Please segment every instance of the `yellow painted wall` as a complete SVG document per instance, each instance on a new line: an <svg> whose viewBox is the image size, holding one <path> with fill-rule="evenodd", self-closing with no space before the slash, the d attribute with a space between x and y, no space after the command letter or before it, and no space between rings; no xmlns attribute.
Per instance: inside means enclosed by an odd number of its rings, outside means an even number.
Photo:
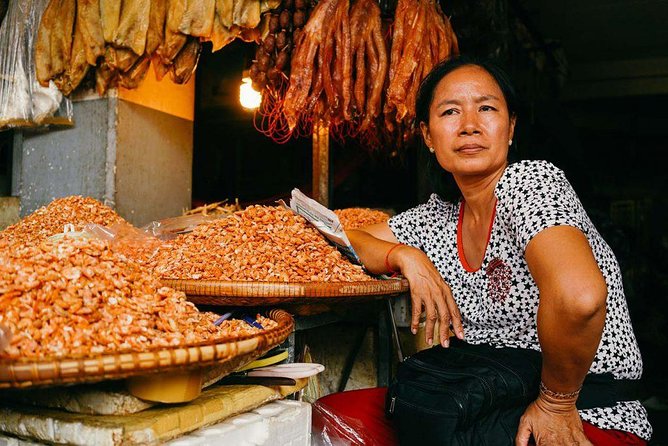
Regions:
<svg viewBox="0 0 668 446"><path fill-rule="evenodd" d="M172 115L192 121L194 120L195 78L194 73L188 82L183 85L179 85L172 82L167 74L161 81L157 81L152 65L148 71L145 78L136 89L126 89L119 86L118 95L121 99Z"/></svg>

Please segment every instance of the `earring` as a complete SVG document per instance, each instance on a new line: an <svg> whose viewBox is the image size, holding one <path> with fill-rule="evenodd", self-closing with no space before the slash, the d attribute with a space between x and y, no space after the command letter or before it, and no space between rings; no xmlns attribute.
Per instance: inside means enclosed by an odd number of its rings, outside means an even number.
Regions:
<svg viewBox="0 0 668 446"><path fill-rule="evenodd" d="M435 153L435 149L432 147L428 147L428 149L430 152L431 153Z"/></svg>
<svg viewBox="0 0 668 446"><path fill-rule="evenodd" d="M513 141L512 139L509 139L509 143L508 141L509 146L512 145Z"/></svg>

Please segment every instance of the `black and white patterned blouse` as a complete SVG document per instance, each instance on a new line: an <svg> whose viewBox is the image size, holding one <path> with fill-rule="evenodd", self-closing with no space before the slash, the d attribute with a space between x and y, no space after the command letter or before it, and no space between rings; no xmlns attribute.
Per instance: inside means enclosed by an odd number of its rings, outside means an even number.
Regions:
<svg viewBox="0 0 668 446"><path fill-rule="evenodd" d="M594 373L610 372L617 378L639 379L642 372L642 359L632 327L622 285L620 268L612 251L592 224L575 192L562 171L546 161L523 161L507 167L495 188L497 200L495 215L490 225L489 241L480 270L473 270L467 265L461 249L461 231L457 231L461 223L462 201L450 203L433 194L428 202L389 219L389 226L400 242L419 248L427 254L451 288L462 315L467 342L540 350L536 325L539 291L529 271L524 254L529 241L542 230L553 226L566 225L580 229L586 236L608 286L607 311L603 335L590 371ZM637 401L627 401L610 408L597 408L580 411L581 418L600 428L628 431L648 440L652 432L645 408Z"/></svg>

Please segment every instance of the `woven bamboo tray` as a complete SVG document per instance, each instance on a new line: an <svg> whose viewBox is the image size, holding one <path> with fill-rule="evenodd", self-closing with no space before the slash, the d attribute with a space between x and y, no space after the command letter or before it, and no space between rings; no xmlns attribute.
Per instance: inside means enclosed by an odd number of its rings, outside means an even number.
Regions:
<svg viewBox="0 0 668 446"><path fill-rule="evenodd" d="M211 305L256 306L297 303L302 304L308 303L319 304L326 303L364 301L384 296L399 294L408 291L408 280L402 279L377 280L356 282L267 282L161 279L164 285L186 293L188 299L196 304Z"/></svg>
<svg viewBox="0 0 668 446"><path fill-rule="evenodd" d="M220 365L223 369L227 366L231 372L260 356L285 340L294 329L294 321L291 315L284 311L276 309L269 312L267 316L279 323L276 328L268 329L254 336L221 341L214 344L169 348L133 353L105 354L96 356L75 358L47 358L35 360L0 360L0 388L23 388L103 381L153 373L196 368L213 365ZM225 371L217 367L221 375Z"/></svg>

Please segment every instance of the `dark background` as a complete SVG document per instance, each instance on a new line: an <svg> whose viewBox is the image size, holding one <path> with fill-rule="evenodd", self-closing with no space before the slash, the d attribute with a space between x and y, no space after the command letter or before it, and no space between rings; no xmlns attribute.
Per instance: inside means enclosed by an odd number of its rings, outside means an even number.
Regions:
<svg viewBox="0 0 668 446"><path fill-rule="evenodd" d="M652 444L668 444L666 408L668 397L664 356L668 351L668 259L666 154L668 145L668 4L665 0L590 0L586 1L510 0L469 1L457 0L440 2L459 38L462 53L494 56L504 63L513 76L524 101L513 148L519 158L548 160L564 170L600 232L616 253L624 275L626 294L645 365L641 399L649 411L655 434ZM238 103L238 88L242 71L248 68L255 51L254 45L237 41L213 55L205 49L197 73L197 96L193 182L193 204L237 198L243 203L272 203L278 198L287 198L293 186L307 193L311 190L311 140L305 137L279 146L253 128L253 114L242 110ZM355 206L387 208L400 212L425 200L430 192L425 175L425 149L415 144L398 150L391 146L372 152L351 141L331 142L331 209Z"/></svg>

